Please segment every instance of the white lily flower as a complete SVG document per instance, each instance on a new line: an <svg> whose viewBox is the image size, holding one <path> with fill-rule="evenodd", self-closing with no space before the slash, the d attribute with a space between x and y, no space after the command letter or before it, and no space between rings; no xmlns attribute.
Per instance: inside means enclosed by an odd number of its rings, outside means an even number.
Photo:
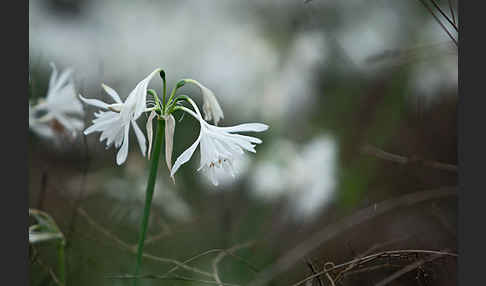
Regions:
<svg viewBox="0 0 486 286"><path fill-rule="evenodd" d="M204 119L207 121L213 120L214 124L218 125L219 120L224 118L223 112L214 94L211 90L195 80L189 79L184 80L186 81L197 85L200 89L203 96L203 105Z"/></svg>
<svg viewBox="0 0 486 286"><path fill-rule="evenodd" d="M96 99L87 99L79 95L82 101L88 104L104 109L109 111L99 111L94 114L96 118L93 121L93 125L84 130L84 134L87 135L93 132L101 132L100 141L107 139L106 144L107 149L113 142L116 148L121 147L117 154L116 161L118 165L123 164L126 160L128 154L129 140L129 134L130 124L133 127L139 144L142 155L145 156L146 150L146 139L143 133L137 124L136 121L146 109L146 97L148 85L153 76L161 70L156 69L138 84L123 103L117 92L113 89L103 84L102 86L107 93L116 101L112 105Z"/></svg>
<svg viewBox="0 0 486 286"><path fill-rule="evenodd" d="M72 80L72 69L65 69L59 76L55 65L51 63L53 71L51 75L46 98L37 105L29 109L29 125L37 132L44 136L50 133L49 137L53 135L55 131L60 132L66 130L70 132L73 138L77 132L84 127L84 122L75 116L84 116L82 104L77 100L73 81ZM51 132L47 132L47 127L41 125L50 123ZM46 113L40 117L35 115L42 112Z"/></svg>
<svg viewBox="0 0 486 286"><path fill-rule="evenodd" d="M196 111L196 113L189 109L184 107L182 109L197 119L200 123L200 132L199 136L193 144L178 157L171 171L171 177L175 174L181 165L189 161L198 145L200 145L201 155L200 166L197 171L203 170L207 172L212 183L217 187L218 183L215 172L215 168L221 168L234 177L233 163L243 155L245 150L255 153L254 144L259 144L263 141L254 137L237 134L234 132L261 132L268 129L268 125L260 123L247 123L229 127L220 127L209 124L203 119L197 107L193 101L189 100Z"/></svg>

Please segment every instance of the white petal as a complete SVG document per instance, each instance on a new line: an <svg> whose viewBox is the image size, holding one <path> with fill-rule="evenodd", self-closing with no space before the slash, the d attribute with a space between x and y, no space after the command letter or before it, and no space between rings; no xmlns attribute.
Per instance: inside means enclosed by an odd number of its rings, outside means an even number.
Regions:
<svg viewBox="0 0 486 286"><path fill-rule="evenodd" d="M55 84L57 77L58 74L57 69L54 63L51 62L50 65L53 70L49 81L48 90L51 90L55 85Z"/></svg>
<svg viewBox="0 0 486 286"><path fill-rule="evenodd" d="M139 144L142 155L145 156L146 150L146 141L145 137L143 133L135 121L132 121L132 125L136 135L137 140Z"/></svg>
<svg viewBox="0 0 486 286"><path fill-rule="evenodd" d="M125 126L123 143L117 154L116 161L118 165L119 165L123 164L126 160L128 154L129 138L129 124L128 124Z"/></svg>
<svg viewBox="0 0 486 286"><path fill-rule="evenodd" d="M204 119L208 121L212 119L216 126L222 117L223 119L224 115L223 112L214 94L211 90L195 80L191 79L187 81L196 85L199 87L203 96L203 105Z"/></svg>
<svg viewBox="0 0 486 286"><path fill-rule="evenodd" d="M251 142L251 143L260 144L263 142L261 139L255 137L243 135L237 134L230 134L229 136L245 140Z"/></svg>
<svg viewBox="0 0 486 286"><path fill-rule="evenodd" d="M92 121L95 123L84 131L84 135L88 135L90 133L97 131L103 131L109 129L113 129L118 127L121 126L120 121L120 117L111 115L111 113L107 114L105 113L101 116ZM114 114L118 115L117 113Z"/></svg>
<svg viewBox="0 0 486 286"><path fill-rule="evenodd" d="M210 179L214 186L218 186L219 184L219 183L216 176L216 171L215 167L210 167L208 171L208 174Z"/></svg>
<svg viewBox="0 0 486 286"><path fill-rule="evenodd" d="M103 89L111 96L116 103L123 103L117 92L112 88L104 84L102 84Z"/></svg>
<svg viewBox="0 0 486 286"><path fill-rule="evenodd" d="M235 126L225 127L218 127L212 126L222 131L227 132L261 132L266 130L270 127L268 125L261 123L243 123L245 124L240 124Z"/></svg>
<svg viewBox="0 0 486 286"><path fill-rule="evenodd" d="M146 107L146 102L147 90L150 80L161 70L159 69L154 70L154 71L141 81L139 82L126 99L125 104L131 107L123 111L125 117L129 117L127 114L133 112L133 119L135 120L144 112Z"/></svg>
<svg viewBox="0 0 486 286"><path fill-rule="evenodd" d="M55 84L52 88L54 91L59 89L68 83L69 78L73 72L73 70L69 68L63 71L58 78Z"/></svg>
<svg viewBox="0 0 486 286"><path fill-rule="evenodd" d="M175 128L175 119L172 114L164 118L166 123L165 130L165 142L166 162L169 172L171 172L172 166L172 158L173 144L173 140Z"/></svg>
<svg viewBox="0 0 486 286"><path fill-rule="evenodd" d="M224 116L223 112L214 94L211 90L206 87L202 85L200 85L201 91L203 95L203 110L205 114L205 118L206 120L210 120L212 119L216 126L218 123Z"/></svg>
<svg viewBox="0 0 486 286"><path fill-rule="evenodd" d="M201 139L201 134L200 132L199 136L194 143L179 156L175 162L175 163L171 171L171 176L175 176L174 175L182 164L187 163L185 162L189 161L197 147Z"/></svg>
<svg viewBox="0 0 486 286"><path fill-rule="evenodd" d="M152 111L150 114L146 124L147 135L149 144L148 149L148 159L150 160L151 151L153 136L153 132L152 123L156 113L155 111Z"/></svg>
<svg viewBox="0 0 486 286"><path fill-rule="evenodd" d="M81 100L87 104L95 106L100 108L107 109L109 105L106 103L102 101L95 99L89 99L85 98L79 94L80 95L78 95Z"/></svg>

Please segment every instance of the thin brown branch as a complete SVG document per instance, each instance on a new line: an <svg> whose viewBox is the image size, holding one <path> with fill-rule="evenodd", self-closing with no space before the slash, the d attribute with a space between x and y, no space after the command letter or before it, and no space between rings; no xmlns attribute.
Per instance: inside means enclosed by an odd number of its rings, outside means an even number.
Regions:
<svg viewBox="0 0 486 286"><path fill-rule="evenodd" d="M104 228L91 218L82 207L78 207L77 210L78 213L85 218L88 223L96 230L112 240L113 241L118 244L118 246L122 248L131 252L133 252L133 250L131 246L120 239L109 231Z"/></svg>
<svg viewBox="0 0 486 286"><path fill-rule="evenodd" d="M312 273L312 274L316 274L318 272L317 269L309 258L306 258L305 261L306 264L310 269ZM325 286L320 278L321 277L317 277L316 279L319 285L320 286Z"/></svg>
<svg viewBox="0 0 486 286"><path fill-rule="evenodd" d="M367 256L349 261L326 269L320 272L313 275L309 276L302 280L292 285L292 286L296 286L301 285L307 281L313 279L318 276L323 275L334 270L342 268L352 264L356 264L358 261L358 264L368 263L375 260L379 258L387 257L391 257L403 255L418 254L430 254L435 257L445 256L458 257L457 253L452 253L443 251L423 250L395 250L393 251L386 251L377 253Z"/></svg>
<svg viewBox="0 0 486 286"><path fill-rule="evenodd" d="M391 244L393 244L399 241L406 239L408 237L404 237L404 238L395 239L393 240L381 243L375 244L362 253L356 257L357 259L362 258L379 249ZM350 265L338 273L338 274L335 279L335 281L339 281L340 279L344 277L345 273L349 272L351 270L356 266L358 265L358 261L355 263Z"/></svg>
<svg viewBox="0 0 486 286"><path fill-rule="evenodd" d="M410 158L403 156L387 152L371 145L367 145L362 148L362 152L369 155L372 155L378 158L389 161L404 165L409 164L419 165L440 170L454 172L458 173L458 169L456 165L449 164L428 160L423 159L416 156Z"/></svg>
<svg viewBox="0 0 486 286"><path fill-rule="evenodd" d="M133 254L136 254L136 249L127 243L123 241L109 231L105 229L101 226L95 221L80 207L78 209L79 214L83 216L91 226L115 242L116 242L119 247L123 249L128 251ZM211 273L198 269L185 264L179 261L172 259L160 257L144 252L143 257L156 261L173 264L185 269L205 276L212 277Z"/></svg>
<svg viewBox="0 0 486 286"><path fill-rule="evenodd" d="M378 216L400 207L404 207L422 203L426 201L448 197L457 195L457 187L445 187L439 189L422 191L387 200L356 212L350 216L346 217L335 223L325 227L302 242L297 245L276 261L276 263L260 273L253 282L249 284L250 286L265 285L274 277L279 274L287 270L295 263L326 242L337 236L346 230L361 224Z"/></svg>
<svg viewBox="0 0 486 286"><path fill-rule="evenodd" d="M224 258L226 256L240 249L245 248L251 246L254 242L255 241L250 241L248 242L236 245L232 247L225 251L218 254L213 261L212 265L213 271L213 277L216 282L220 285L222 286L224 284L223 283L220 278L219 273L219 267L218 269L219 264Z"/></svg>
<svg viewBox="0 0 486 286"><path fill-rule="evenodd" d="M170 276L162 275L146 274L148 275L137 275L139 276L131 275L118 275L108 276L104 278L113 279L136 279L134 278L143 279L150 279L171 280L182 281L193 282L197 282L207 284L218 284L217 282L208 280L203 280L195 279L188 277L178 275L174 275ZM220 285L227 286L238 286L238 284L224 283Z"/></svg>
<svg viewBox="0 0 486 286"><path fill-rule="evenodd" d="M426 3L424 0L419 0L425 7L438 23L451 39L458 48L458 43L457 41L443 24L440 20L435 14L432 10Z"/></svg>
<svg viewBox="0 0 486 286"><path fill-rule="evenodd" d="M448 0L449 7L452 18L453 23L457 25L456 23L455 16L452 3L452 0Z"/></svg>
<svg viewBox="0 0 486 286"><path fill-rule="evenodd" d="M325 271L332 268L335 266L334 263L330 262L327 262L324 266L325 275L328 280L330 284L330 286L335 286L335 284L334 280L329 272L331 271Z"/></svg>
<svg viewBox="0 0 486 286"><path fill-rule="evenodd" d="M38 256L35 261L36 262L48 272L54 282L59 286L64 286L64 283L63 285L55 274L51 267L50 267L43 262Z"/></svg>
<svg viewBox="0 0 486 286"><path fill-rule="evenodd" d="M357 270L350 271L343 273L343 278L353 275L358 274L365 272L370 272L378 269L385 268L389 267L388 268L392 267L395 268L399 268L403 266L401 265L396 265L387 263L383 263L385 264L382 264L366 267L361 268Z"/></svg>
<svg viewBox="0 0 486 286"><path fill-rule="evenodd" d="M444 18L448 21L450 25L454 27L454 28L458 33L458 28L452 20L444 13L440 7L434 0L430 0L434 6Z"/></svg>
<svg viewBox="0 0 486 286"><path fill-rule="evenodd" d="M185 264L189 264L188 263L193 261L199 258L207 255L212 253L224 251L224 249L211 249L204 252L190 258L182 262ZM179 266L175 266L172 268L163 275L168 275L173 272L179 269Z"/></svg>
<svg viewBox="0 0 486 286"><path fill-rule="evenodd" d="M443 256L440 254L434 254L424 259L419 260L397 271L390 276L375 284L375 286L384 286L403 275L419 267L424 264L432 261Z"/></svg>

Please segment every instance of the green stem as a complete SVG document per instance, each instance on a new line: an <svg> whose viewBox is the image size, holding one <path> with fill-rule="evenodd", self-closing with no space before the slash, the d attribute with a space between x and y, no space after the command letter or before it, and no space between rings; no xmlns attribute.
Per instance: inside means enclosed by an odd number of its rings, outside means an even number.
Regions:
<svg viewBox="0 0 486 286"><path fill-rule="evenodd" d="M166 104L167 103L166 100L166 92L167 94L166 89L167 89L166 86L166 81L165 76L161 79L163 79L163 94L162 109L164 112Z"/></svg>
<svg viewBox="0 0 486 286"><path fill-rule="evenodd" d="M185 80L182 80L178 82L175 88L173 88L168 100L168 102L166 104L166 108L164 110L164 114L167 114L167 106L169 106L173 103L172 102L174 99L175 94L178 89L185 85Z"/></svg>
<svg viewBox="0 0 486 286"><path fill-rule="evenodd" d="M143 254L143 249L147 230L151 204L153 196L157 172L160 153L164 135L164 120L157 120L157 129L153 152L151 160L151 165L146 192L146 197L141 227L139 237L137 255L136 266L134 275L137 276L139 275L140 267ZM135 278L133 284L135 286L136 286L138 278Z"/></svg>
<svg viewBox="0 0 486 286"><path fill-rule="evenodd" d="M58 255L59 279L62 285L66 285L65 272L65 241L62 239L59 244Z"/></svg>

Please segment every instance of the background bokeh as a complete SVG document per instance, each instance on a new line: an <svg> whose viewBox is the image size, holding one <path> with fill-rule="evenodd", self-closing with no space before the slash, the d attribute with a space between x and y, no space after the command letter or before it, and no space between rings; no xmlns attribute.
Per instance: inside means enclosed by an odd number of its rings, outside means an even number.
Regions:
<svg viewBox="0 0 486 286"><path fill-rule="evenodd" d="M221 178L221 184L216 188L198 171L198 155L180 169L173 185L164 164L160 165L149 229L153 241L147 244L146 251L154 256L182 261L211 249L225 249L251 242L237 251L238 257L228 256L218 264L222 282L244 285L271 275L268 285L290 285L312 274L307 261L321 270L326 262L343 263L369 250L418 249L457 251L456 223L457 197L447 196L398 207L353 226L343 225L338 234L293 258L285 271L267 272L299 245L304 245L320 231L335 225L363 209L410 194L457 185L457 172L430 167L423 160L457 165L457 47L419 0L377 1L356 0L218 1L139 1L39 0L29 2L29 47L30 101L34 102L45 95L53 61L59 69L73 67L77 91L85 96L111 101L101 88L101 82L111 86L124 98L142 78L159 66L166 71L169 88L182 78L196 79L214 91L226 115L220 125L233 125L245 122L265 122L271 129L256 135L264 141L238 165L238 178ZM29 132L29 207L42 209L51 214L67 237L68 285L129 285L130 280L107 278L111 275L132 274L136 257L128 248L136 243L143 207L149 163L133 143L126 164L117 167L113 147L107 150L96 135L44 139ZM456 285L456 259L441 258L418 268L395 280L393 285ZM198 123L186 116L176 126L174 158L191 145L199 133ZM394 265L347 276L339 281L340 285L373 285L400 269ZM31 285L55 285L45 268L33 262L30 267ZM164 260L144 259L143 274L164 275L173 265ZM410 158L408 164L399 164L366 152L366 145ZM56 261L55 247L47 243L35 247L39 256L55 270ZM139 285L199 285L203 282L154 279L143 279ZM211 253L190 264L211 273L217 253ZM201 96L196 88L185 86L180 90L201 104ZM211 278L182 269L176 273L203 281ZM90 125L95 109L85 106L85 125ZM160 92L162 82L156 77L150 86ZM449 1L436 1L449 16ZM146 116L142 116L140 125L145 126Z"/></svg>

